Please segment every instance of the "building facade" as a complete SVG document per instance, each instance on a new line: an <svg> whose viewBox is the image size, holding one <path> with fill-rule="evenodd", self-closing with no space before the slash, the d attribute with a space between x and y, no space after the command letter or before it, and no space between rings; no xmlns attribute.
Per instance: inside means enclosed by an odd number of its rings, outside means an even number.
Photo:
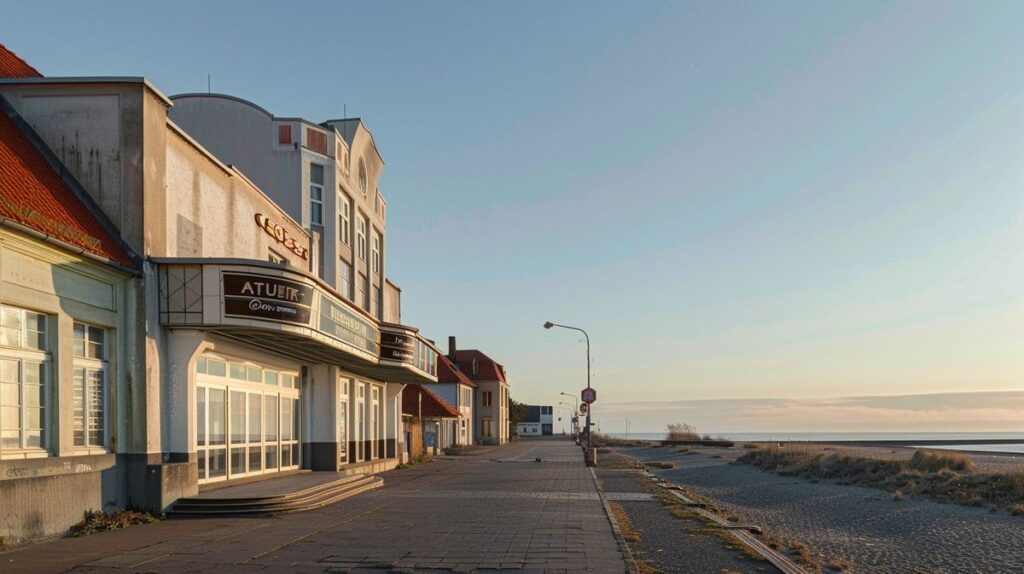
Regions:
<svg viewBox="0 0 1024 574"><path fill-rule="evenodd" d="M475 419L474 412L475 393L477 386L472 380L459 370L447 355L440 355L438 359L438 384L431 387L433 391L447 403L452 406L460 413L455 440L455 445L464 446L474 444ZM453 343L452 338L449 338L450 347Z"/></svg>
<svg viewBox="0 0 1024 574"><path fill-rule="evenodd" d="M479 350L472 349L458 350L455 337L449 337L448 360L456 369L476 385L474 393L474 443L479 444L505 444L509 441L511 430L509 423L509 388L504 367Z"/></svg>
<svg viewBox="0 0 1024 574"><path fill-rule="evenodd" d="M40 137L4 97L0 96L0 359L0 504L0 537L11 543L58 534L82 517L84 511L126 504L125 479L117 447L131 436L122 416L127 410L132 359L133 302L140 287L141 260L118 236L116 229L73 177L61 172L59 163ZM38 72L0 45L0 77L40 77Z"/></svg>
<svg viewBox="0 0 1024 574"><path fill-rule="evenodd" d="M383 277L383 203L374 186L383 164L362 122L338 121L351 137L332 139L334 154L350 157L356 149L347 253L341 200L324 209L339 210L336 225L318 218L313 197L329 204L327 189L348 190L315 133L338 133L336 126L309 131L305 121L288 122L296 139L283 145L285 130L276 130L269 147L291 148L295 172L275 163L269 174L291 182L292 195L256 184L268 175L252 165L255 176L233 166L171 120L167 112L175 104L142 78L48 78L24 74L0 79L0 94L9 113L30 129L55 171L74 183L125 255L113 263L72 251L72 255L4 230L1 274L13 287L0 292L4 321L20 329L17 345L0 343L0 358L15 355L21 366L48 361L42 385L18 376L22 394L29 384L43 387L45 410L18 415L47 419L52 427L15 429L21 449L0 452L0 464L33 458L6 473L22 481L0 483L1 492L34 492L45 498L59 473L83 475L62 494L82 502L63 514L47 506L33 515L28 501L20 519L48 525L36 531L4 522L0 534L13 541L59 532L81 518L83 509L134 505L162 511L179 499L211 485L268 478L304 469L370 473L393 467L403 459L401 396L404 385L436 382L437 348L414 328L399 324L400 291ZM337 268L350 260L354 279L346 285ZM107 406L103 417L89 416L100 402ZM45 348L24 347L29 340L46 340Z"/></svg>
<svg viewBox="0 0 1024 574"><path fill-rule="evenodd" d="M554 434L554 410L553 406L548 406L526 405L524 419L516 423L516 434L519 436L549 436Z"/></svg>

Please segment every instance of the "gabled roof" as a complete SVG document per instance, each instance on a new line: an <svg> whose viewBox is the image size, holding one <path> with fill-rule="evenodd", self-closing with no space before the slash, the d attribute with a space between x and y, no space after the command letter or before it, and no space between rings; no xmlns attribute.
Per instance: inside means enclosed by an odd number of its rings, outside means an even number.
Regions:
<svg viewBox="0 0 1024 574"><path fill-rule="evenodd" d="M475 381L497 381L506 382L504 367L479 350L471 349L455 350L455 361L461 366L461 370L469 377ZM474 376L472 372L471 365L474 359L477 361L477 372Z"/></svg>
<svg viewBox="0 0 1024 574"><path fill-rule="evenodd" d="M42 77L42 74L14 53L0 43L0 77L5 78Z"/></svg>
<svg viewBox="0 0 1024 574"><path fill-rule="evenodd" d="M68 174L55 171L64 168L30 127L13 109L4 98L0 97L0 218L54 240L66 248L76 249L136 271L138 266L130 252L118 238L112 226L101 222L102 212ZM41 77L37 71L0 44L0 77Z"/></svg>
<svg viewBox="0 0 1024 574"><path fill-rule="evenodd" d="M438 383L457 383L473 387L478 386L468 377L445 355L442 354L438 356L438 370L437 368Z"/></svg>
<svg viewBox="0 0 1024 574"><path fill-rule="evenodd" d="M425 418L456 418L460 417L459 411L428 389L422 385L407 385L402 392L402 414L416 417L421 416Z"/></svg>

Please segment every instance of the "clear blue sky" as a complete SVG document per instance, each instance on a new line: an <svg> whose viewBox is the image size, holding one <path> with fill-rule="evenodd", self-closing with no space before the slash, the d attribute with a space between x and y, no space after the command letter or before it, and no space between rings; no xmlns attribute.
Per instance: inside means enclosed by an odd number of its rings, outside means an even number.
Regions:
<svg viewBox="0 0 1024 574"><path fill-rule="evenodd" d="M0 16L0 40L48 75L145 75L167 94L205 90L208 72L215 90L251 100L278 114L320 120L348 114L364 117L388 162L381 188L389 201L389 273L403 287L403 319L440 341L456 333L462 346L481 348L508 366L516 400L551 403L584 384L584 347L571 332L543 331L545 319L587 327L593 339L598 405L610 418L632 412L634 430L655 430L687 413L667 407L644 412L628 402L756 398L834 399L838 396L1024 390L1024 33L1024 2L797 2L605 3L589 2L227 3L195 2L13 3ZM701 425L725 432L736 424L712 417Z"/></svg>

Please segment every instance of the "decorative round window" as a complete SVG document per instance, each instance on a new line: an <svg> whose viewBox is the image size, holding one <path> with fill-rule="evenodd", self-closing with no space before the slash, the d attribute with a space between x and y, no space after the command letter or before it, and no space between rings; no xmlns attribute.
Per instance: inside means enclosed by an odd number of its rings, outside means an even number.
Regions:
<svg viewBox="0 0 1024 574"><path fill-rule="evenodd" d="M362 158L360 158L359 165L358 173L359 185L360 189L364 196L367 194L368 184L367 178L367 174L365 164Z"/></svg>

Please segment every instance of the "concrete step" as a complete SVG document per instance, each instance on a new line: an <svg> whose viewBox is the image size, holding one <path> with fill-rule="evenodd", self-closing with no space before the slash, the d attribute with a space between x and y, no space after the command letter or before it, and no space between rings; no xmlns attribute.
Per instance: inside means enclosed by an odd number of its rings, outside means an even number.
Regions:
<svg viewBox="0 0 1024 574"><path fill-rule="evenodd" d="M371 475L358 475L348 477L292 493L274 496L243 498L189 498L179 499L167 514L171 517L256 516L305 511L329 505L354 495L383 486L383 478Z"/></svg>

